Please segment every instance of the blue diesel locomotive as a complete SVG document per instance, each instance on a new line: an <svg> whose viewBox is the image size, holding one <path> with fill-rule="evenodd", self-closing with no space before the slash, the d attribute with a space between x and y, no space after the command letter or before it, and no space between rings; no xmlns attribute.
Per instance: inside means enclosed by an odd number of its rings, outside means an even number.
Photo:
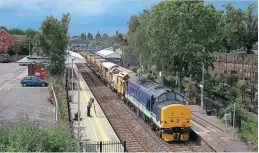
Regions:
<svg viewBox="0 0 259 153"><path fill-rule="evenodd" d="M172 91L168 88L164 87L153 81L141 76L131 76L126 84L125 97L128 101L134 105L143 114L145 121L152 124L154 128L158 131L163 139L167 141L187 141L189 138L190 130L191 132L190 125L191 109L184 104L184 97L180 93Z"/></svg>

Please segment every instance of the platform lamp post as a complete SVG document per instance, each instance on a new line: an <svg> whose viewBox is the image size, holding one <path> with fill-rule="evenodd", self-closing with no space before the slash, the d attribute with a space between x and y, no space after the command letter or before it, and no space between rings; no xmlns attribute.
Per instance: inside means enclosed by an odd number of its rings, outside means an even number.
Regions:
<svg viewBox="0 0 259 153"><path fill-rule="evenodd" d="M204 98L203 100L204 96L203 97L204 84L204 63L202 63L202 82L200 86L201 90L201 112L203 112L204 108L204 100L203 102Z"/></svg>
<svg viewBox="0 0 259 153"><path fill-rule="evenodd" d="M204 109L204 98L203 100L204 96L203 94L205 93L203 93L204 89L204 62L202 62L202 84L200 85L201 89L201 113L203 113ZM203 54L205 52L205 48L203 46Z"/></svg>
<svg viewBox="0 0 259 153"><path fill-rule="evenodd" d="M78 139L80 143L80 129L81 131L80 126L80 116L81 118L80 111L80 72L78 69Z"/></svg>
<svg viewBox="0 0 259 153"><path fill-rule="evenodd" d="M73 63L75 59L72 59L72 102L74 105L74 82L73 69L73 64L75 63Z"/></svg>
<svg viewBox="0 0 259 153"><path fill-rule="evenodd" d="M235 128L235 103L234 101L234 106L233 119L233 130L232 133L233 131L232 136L232 140L234 140Z"/></svg>
<svg viewBox="0 0 259 153"><path fill-rule="evenodd" d="M68 71L67 79L69 82L70 76L70 65L69 56L69 52L67 55L67 59Z"/></svg>

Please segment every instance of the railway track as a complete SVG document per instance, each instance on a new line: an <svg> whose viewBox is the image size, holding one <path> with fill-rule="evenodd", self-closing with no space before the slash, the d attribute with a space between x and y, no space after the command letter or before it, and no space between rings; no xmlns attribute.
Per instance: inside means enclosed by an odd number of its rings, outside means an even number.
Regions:
<svg viewBox="0 0 259 153"><path fill-rule="evenodd" d="M157 135L146 123L135 115L134 112L129 109L119 97L106 86L93 72L86 64L76 64L82 75L99 104L118 137L122 141L126 141L127 145L127 151L130 152L172 152L193 151L191 152L201 151L200 147L200 146L188 143L177 143L170 144L165 142L159 137Z"/></svg>
<svg viewBox="0 0 259 153"><path fill-rule="evenodd" d="M208 124L214 127L223 132L225 132L225 130L207 121L197 115L193 113L192 114L192 119L197 122L201 124L201 125L205 125L205 127L207 123Z"/></svg>

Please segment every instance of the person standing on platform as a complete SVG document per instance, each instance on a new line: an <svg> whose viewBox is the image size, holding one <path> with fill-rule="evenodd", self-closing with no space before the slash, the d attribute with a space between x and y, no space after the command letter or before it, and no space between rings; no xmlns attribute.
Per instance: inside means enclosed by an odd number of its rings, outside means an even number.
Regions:
<svg viewBox="0 0 259 153"><path fill-rule="evenodd" d="M94 103L94 99L92 98L91 97L88 103L87 110L87 116L90 117L91 117L90 111L93 103Z"/></svg>

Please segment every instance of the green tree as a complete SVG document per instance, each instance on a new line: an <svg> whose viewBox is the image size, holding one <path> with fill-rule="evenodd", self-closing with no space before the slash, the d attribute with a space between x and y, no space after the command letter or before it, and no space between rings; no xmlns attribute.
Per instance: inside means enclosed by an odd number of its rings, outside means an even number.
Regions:
<svg viewBox="0 0 259 153"><path fill-rule="evenodd" d="M222 27L220 31L221 39L221 44L228 53L232 50L238 49L242 47L246 47L247 53L252 53L252 49L254 44L258 41L258 28L257 30L258 24L258 17L254 15L255 7L253 4L250 4L245 12L244 12L240 9L235 9L233 5L231 3L227 3L229 4L224 5L225 9L225 11L221 18L220 27Z"/></svg>
<svg viewBox="0 0 259 153"><path fill-rule="evenodd" d="M80 36L82 40L86 40L86 34L85 33L81 33L81 36Z"/></svg>
<svg viewBox="0 0 259 153"><path fill-rule="evenodd" d="M245 94L247 87L248 84L247 83L245 80L240 80L238 81L236 86L237 86L241 93L241 102L243 103L245 98Z"/></svg>
<svg viewBox="0 0 259 153"><path fill-rule="evenodd" d="M243 27L242 20L243 22L243 13L241 9L235 9L233 5L231 3L227 3L229 4L224 5L225 9L225 11L222 16L220 23L221 30L220 28L219 33L221 37L221 45L223 46L223 50L226 50L227 53L231 52L231 50L237 49L241 47L242 47L241 40L241 35Z"/></svg>
<svg viewBox="0 0 259 153"><path fill-rule="evenodd" d="M93 36L89 31L87 35L88 40L93 40Z"/></svg>
<svg viewBox="0 0 259 153"><path fill-rule="evenodd" d="M64 15L62 15L61 21L59 21L52 16L47 16L45 20L42 23L40 28L42 32L40 38L40 45L42 49L44 54L47 56L49 61L48 70L51 75L59 77L63 76L64 69L65 65L66 55L66 49L68 41L68 28L70 20L70 15L69 13Z"/></svg>
<svg viewBox="0 0 259 153"><path fill-rule="evenodd" d="M258 50L258 42L256 42L253 46L253 50Z"/></svg>
<svg viewBox="0 0 259 153"><path fill-rule="evenodd" d="M131 16L130 20L128 23L128 33L127 44L128 44L125 48L124 46L127 56L127 57L125 58L138 56L139 57L138 60L139 66L145 65L144 66L150 65L150 55L149 57L150 52L148 44L148 37L147 33L148 19L150 16L150 10L146 10L146 9L137 16L135 15ZM130 61L129 59L125 59L125 60ZM132 62L129 64L133 64Z"/></svg>
<svg viewBox="0 0 259 153"><path fill-rule="evenodd" d="M28 42L30 41L28 39L20 43L18 49L19 47L19 54L22 55L29 55L29 51L31 50L32 51L33 46L32 42ZM30 43L30 45L28 44ZM30 47L30 50L29 48Z"/></svg>
<svg viewBox="0 0 259 153"><path fill-rule="evenodd" d="M3 29L8 32L8 29L4 26L0 26L0 29Z"/></svg>
<svg viewBox="0 0 259 153"><path fill-rule="evenodd" d="M240 36L242 40L243 44L246 48L248 54L251 54L252 52L253 46L257 41L258 43L258 16L255 16L253 15L255 10L256 10L254 4L250 4L246 11L244 13L244 19L242 23L243 23L244 27L242 32Z"/></svg>
<svg viewBox="0 0 259 153"><path fill-rule="evenodd" d="M9 34L16 35L25 35L26 34L25 31L19 28L13 28L8 30Z"/></svg>
<svg viewBox="0 0 259 153"><path fill-rule="evenodd" d="M119 41L122 42L123 41L123 37L121 33L119 33L118 36L117 36Z"/></svg>
<svg viewBox="0 0 259 153"><path fill-rule="evenodd" d="M178 76L180 91L182 88L182 81L185 76L189 76L199 81L201 77L201 62L204 62L206 67L214 61L211 58L209 53L213 51L217 46L217 37L215 37L218 31L218 26L220 19L220 12L215 9L212 5L204 5L201 3L190 1L164 1L166 2L161 2L153 7L147 29L148 33L150 53L151 60L155 63L160 70L168 71L170 74Z"/></svg>
<svg viewBox="0 0 259 153"><path fill-rule="evenodd" d="M197 92L196 83L192 78L184 78L183 81L183 83L185 95L187 98L191 98L194 97L196 92Z"/></svg>
<svg viewBox="0 0 259 153"><path fill-rule="evenodd" d="M9 54L11 56L16 54L15 50L14 50L13 46L9 46L7 49L8 56Z"/></svg>
<svg viewBox="0 0 259 153"><path fill-rule="evenodd" d="M31 28L30 28L26 30L25 33L27 37L28 37L32 40L38 33L39 35L39 32L35 30L34 30Z"/></svg>

